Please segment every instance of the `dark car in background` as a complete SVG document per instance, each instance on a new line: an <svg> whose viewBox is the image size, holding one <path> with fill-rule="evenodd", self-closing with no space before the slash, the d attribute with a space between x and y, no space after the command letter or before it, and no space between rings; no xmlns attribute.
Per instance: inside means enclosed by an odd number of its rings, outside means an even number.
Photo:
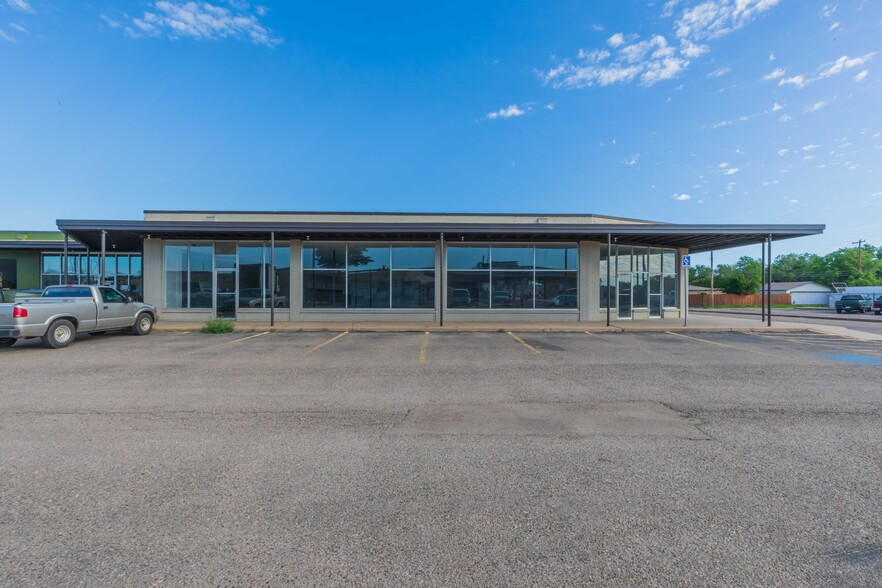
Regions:
<svg viewBox="0 0 882 588"><path fill-rule="evenodd" d="M876 315L882 315L882 296L879 296L873 303L872 308L873 310Z"/></svg>

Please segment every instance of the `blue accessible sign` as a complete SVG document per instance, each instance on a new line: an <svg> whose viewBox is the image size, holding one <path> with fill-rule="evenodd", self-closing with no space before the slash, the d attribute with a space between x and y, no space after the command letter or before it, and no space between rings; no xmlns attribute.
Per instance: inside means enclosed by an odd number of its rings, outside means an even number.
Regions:
<svg viewBox="0 0 882 588"><path fill-rule="evenodd" d="M692 268L691 267L691 255L683 255L682 258L682 267L686 269Z"/></svg>

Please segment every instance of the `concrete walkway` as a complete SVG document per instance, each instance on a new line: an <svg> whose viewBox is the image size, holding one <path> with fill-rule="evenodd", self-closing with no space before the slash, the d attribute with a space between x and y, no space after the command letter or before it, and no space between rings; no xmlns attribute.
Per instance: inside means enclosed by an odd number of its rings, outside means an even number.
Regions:
<svg viewBox="0 0 882 588"><path fill-rule="evenodd" d="M252 332L273 330L283 332L299 331L360 332L488 332L503 330L521 332L636 332L693 331L765 331L778 332L811 330L866 340L882 340L882 335L863 333L853 329L808 323L780 323L771 327L754 318L700 314L690 314L688 327L683 325L683 320L614 321L609 328L604 321L582 323L564 322L465 322L446 324L442 327L433 323L403 322L278 322L272 328L268 322L237 321L234 325L235 331ZM156 331L200 331L204 323L196 322L160 321L155 326Z"/></svg>

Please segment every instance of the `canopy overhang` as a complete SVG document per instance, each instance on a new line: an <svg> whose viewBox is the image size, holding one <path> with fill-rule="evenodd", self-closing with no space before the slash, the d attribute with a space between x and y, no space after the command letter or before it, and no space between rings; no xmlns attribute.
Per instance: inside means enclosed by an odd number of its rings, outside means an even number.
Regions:
<svg viewBox="0 0 882 588"><path fill-rule="evenodd" d="M605 243L609 234L616 243L688 249L692 254L760 243L771 236L772 241L822 234L826 225L745 225L715 224L711 225L654 223L632 224L574 224L446 223L279 222L149 221L87 220L60 220L56 221L59 229L91 249L100 249L102 231L106 232L107 250L136 251L141 249L142 240L147 238L177 240L267 240L272 232L277 240L293 239L322 241L341 240L381 240L388 241L437 240L443 234L446 241L499 241L534 242L591 240Z"/></svg>

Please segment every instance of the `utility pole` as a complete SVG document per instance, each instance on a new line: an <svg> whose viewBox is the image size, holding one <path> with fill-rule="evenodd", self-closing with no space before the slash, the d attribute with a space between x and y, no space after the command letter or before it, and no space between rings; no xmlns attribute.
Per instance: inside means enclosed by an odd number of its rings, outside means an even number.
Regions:
<svg viewBox="0 0 882 588"><path fill-rule="evenodd" d="M852 244L856 244L858 245L859 253L859 258L858 269L859 273L862 272L862 245L865 240L861 239L857 241L852 243Z"/></svg>

